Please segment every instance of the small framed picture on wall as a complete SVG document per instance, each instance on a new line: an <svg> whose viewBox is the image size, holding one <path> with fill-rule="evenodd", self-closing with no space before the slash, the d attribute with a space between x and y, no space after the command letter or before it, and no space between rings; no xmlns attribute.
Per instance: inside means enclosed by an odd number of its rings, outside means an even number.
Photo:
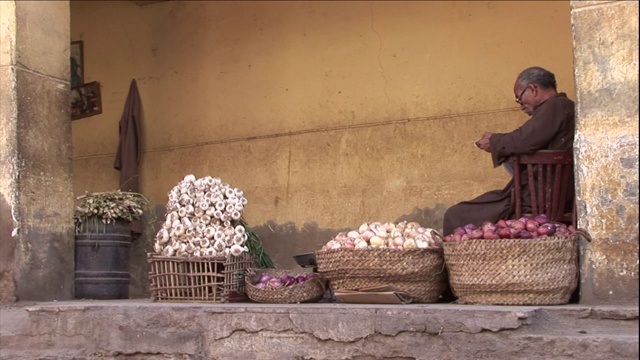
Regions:
<svg viewBox="0 0 640 360"><path fill-rule="evenodd" d="M83 50L83 41L75 41L71 42L70 53L70 83L72 88L80 86L84 84L84 73Z"/></svg>
<svg viewBox="0 0 640 360"><path fill-rule="evenodd" d="M103 113L102 109L100 89L100 83L94 81L71 89L71 95L70 99L71 105L71 120L75 120Z"/></svg>

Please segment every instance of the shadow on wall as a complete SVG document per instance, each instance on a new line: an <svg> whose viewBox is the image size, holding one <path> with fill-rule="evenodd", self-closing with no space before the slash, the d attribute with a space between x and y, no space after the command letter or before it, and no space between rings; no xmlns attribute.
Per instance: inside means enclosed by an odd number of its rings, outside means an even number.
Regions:
<svg viewBox="0 0 640 360"><path fill-rule="evenodd" d="M129 256L130 270L130 281L129 294L131 298L151 298L148 275L150 270L150 266L147 260L147 253L153 252L153 245L156 233L161 227L165 217L166 209L164 205L155 205L152 210L151 214L144 214L141 220L144 227L144 232L133 239Z"/></svg>
<svg viewBox="0 0 640 360"><path fill-rule="evenodd" d="M355 224L351 227L339 229L331 228L320 228L316 222L306 222L300 228L293 222L278 224L273 221L269 221L262 225L250 226L251 230L257 234L261 240L266 253L272 258L277 268L290 269L299 268L292 256L317 251L340 232L357 229L362 223ZM410 214L401 215L393 222L397 223L403 221L415 221L426 227L432 228L441 231L443 217L446 207L442 204L437 204L435 208L417 208Z"/></svg>
<svg viewBox="0 0 640 360"><path fill-rule="evenodd" d="M300 269L293 257L294 255L317 251L328 241L334 237L338 232L352 230L359 227L362 223L354 224L352 228L320 228L316 222L308 222L299 227L293 222L278 224L273 221L269 221L264 224L255 226L249 225L250 229L258 235L267 254L271 257L277 268L284 269ZM147 253L152 252L156 232L160 229L165 218L166 210L164 205L155 205L151 214L143 216L142 222L145 227L145 232L133 240L130 252L130 272L131 276L129 293L131 298L150 298L148 274L150 270L150 266L147 260ZM434 208L417 208L410 214L404 214L397 218L394 222L409 221L415 221L426 227L433 228L441 232L442 221L446 206L439 204Z"/></svg>

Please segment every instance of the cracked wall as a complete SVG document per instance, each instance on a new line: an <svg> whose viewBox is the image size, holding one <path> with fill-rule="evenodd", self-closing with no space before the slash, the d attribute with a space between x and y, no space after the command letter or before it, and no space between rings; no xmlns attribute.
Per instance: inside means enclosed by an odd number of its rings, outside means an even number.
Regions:
<svg viewBox="0 0 640 360"><path fill-rule="evenodd" d="M0 301L70 299L73 295L73 208L71 170L71 133L68 108L69 74L68 56L69 52L69 3L64 1L52 2L23 2L3 1L0 6L1 45L0 70L1 107L0 128L0 161L3 170L0 174L0 294Z"/></svg>
<svg viewBox="0 0 640 360"><path fill-rule="evenodd" d="M630 1L613 2L603 1L572 2L572 19L574 34L577 95L576 163L579 216L579 226L588 229L594 241L582 247L582 263L581 302L590 303L621 303L638 302L638 74L638 3Z"/></svg>

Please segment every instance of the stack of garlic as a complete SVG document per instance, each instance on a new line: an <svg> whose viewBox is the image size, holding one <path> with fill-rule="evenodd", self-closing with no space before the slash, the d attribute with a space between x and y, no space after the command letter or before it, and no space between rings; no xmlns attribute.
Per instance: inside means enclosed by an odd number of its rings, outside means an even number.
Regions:
<svg viewBox="0 0 640 360"><path fill-rule="evenodd" d="M381 248L404 250L409 249L438 248L442 246L442 236L434 229L422 227L419 223L403 221L397 224L389 223L373 222L369 224L363 223L357 231L340 232L323 246L322 250L345 248L354 249Z"/></svg>
<svg viewBox="0 0 640 360"><path fill-rule="evenodd" d="M168 193L167 213L162 227L155 236L154 251L165 256L191 257L204 256L238 256L249 250L244 244L248 237L240 221L247 200L240 189L234 188L218 179L209 176L197 179L194 175L189 174Z"/></svg>

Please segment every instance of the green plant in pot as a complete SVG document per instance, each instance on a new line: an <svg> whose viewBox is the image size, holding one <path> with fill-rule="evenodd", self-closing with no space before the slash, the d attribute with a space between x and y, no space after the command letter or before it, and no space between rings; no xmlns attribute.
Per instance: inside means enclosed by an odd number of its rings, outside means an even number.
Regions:
<svg viewBox="0 0 640 360"><path fill-rule="evenodd" d="M132 239L130 229L131 222L139 220L149 206L149 202L146 197L139 193L114 190L112 191L87 193L77 198L79 202L74 213L75 233L75 297L81 299L123 299L128 298L130 277L129 270L129 251Z"/></svg>

